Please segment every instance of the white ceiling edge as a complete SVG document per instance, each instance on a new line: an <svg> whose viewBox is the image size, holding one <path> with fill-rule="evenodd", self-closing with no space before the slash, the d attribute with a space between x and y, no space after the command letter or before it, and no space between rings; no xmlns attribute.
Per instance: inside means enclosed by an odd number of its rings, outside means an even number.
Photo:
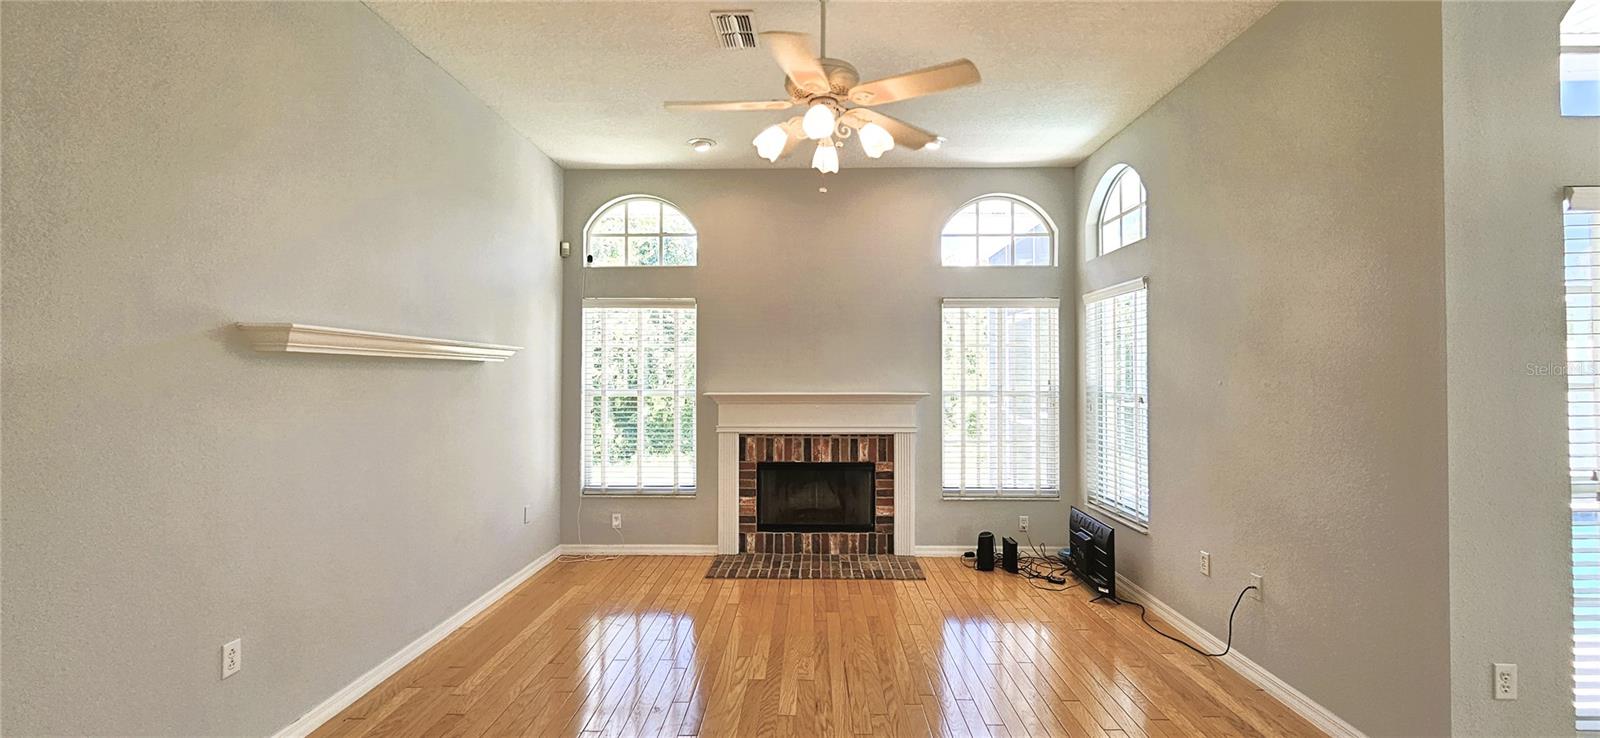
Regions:
<svg viewBox="0 0 1600 738"><path fill-rule="evenodd" d="M939 152L894 150L876 160L868 159L852 141L844 142L840 166L858 169L1074 168L1179 85L1276 4L1272 2L924 2L920 0L829 2L829 56L848 58L868 80L965 55L984 73L984 84L877 108L951 139ZM775 165L755 156L750 138L792 113L669 113L659 106L664 99L770 99L782 96L781 74L763 50L724 51L711 44L709 11L727 3L666 2L366 3L398 33L566 170L714 170L809 169L807 147ZM815 33L815 4L808 2L748 2L735 4L755 11L757 30L800 30ZM688 149L689 138L713 138L719 145L703 155ZM1033 29L1019 36L1010 27Z"/></svg>

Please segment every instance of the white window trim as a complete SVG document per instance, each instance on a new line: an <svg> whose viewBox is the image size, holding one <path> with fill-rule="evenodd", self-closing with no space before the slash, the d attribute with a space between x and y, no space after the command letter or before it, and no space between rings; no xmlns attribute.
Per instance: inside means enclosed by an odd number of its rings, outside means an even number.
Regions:
<svg viewBox="0 0 1600 738"><path fill-rule="evenodd" d="M1020 267L1024 268L1047 267L1055 267L1060 265L1060 254L1058 234L1059 230L1053 220L1044 209L1031 199L1010 193L1000 192L991 192L974 197L964 202L949 215L941 227L936 246L938 250L937 254L941 267L962 269L983 267L1000 268ZM1015 234L1015 215L1013 211L1013 232L1007 234L955 233L947 233L945 229L958 213L982 200L1000 198L1007 199L1026 206L1036 213L1046 228L1049 241L1050 257L1048 263L1019 265L1015 263L1015 239L1019 236L1031 236L1035 237L1040 234ZM1006 235L1012 238L1012 263L1001 265L982 264L964 265L945 264L943 258L943 239L946 235L961 236ZM974 228L979 231L975 220Z"/></svg>
<svg viewBox="0 0 1600 738"><path fill-rule="evenodd" d="M588 423L587 402L580 402L579 423L579 485L580 498L610 497L634 499L687 499L696 497L698 490L698 469L696 469L696 486L668 488L650 487L589 486L587 482L582 438ZM581 305L583 310L594 308L655 308L698 309L695 298L583 298ZM700 447L697 428L693 455L690 464L698 468ZM578 380L580 384L580 401L587 391L581 367ZM696 385L698 384L698 328L696 334ZM698 391L697 385L688 393L698 406ZM580 334L583 332L583 316L580 310ZM698 427L699 415L697 408L695 421ZM582 339L580 335L580 355L582 352ZM679 431L679 424L675 424L675 432ZM644 443L641 431L640 444ZM642 402L639 411L642 415Z"/></svg>
<svg viewBox="0 0 1600 738"><path fill-rule="evenodd" d="M1139 174L1138 170L1128 163L1120 162L1109 167L1102 175L1090 200L1090 205L1086 214L1083 243L1089 246L1084 249L1084 260L1089 261L1108 254L1104 249L1101 239L1105 211L1116 185L1124 174L1129 171ZM1151 237L1151 226L1149 216L1149 191L1140 173L1141 186L1145 191L1145 197L1137 206L1114 216L1118 219L1138 209L1144 209L1143 236L1138 240L1122 244L1115 251L1146 241Z"/></svg>
<svg viewBox="0 0 1600 738"><path fill-rule="evenodd" d="M1089 392L1088 369L1083 363L1087 357L1085 342L1088 332L1086 324L1080 327L1080 375L1080 407L1084 408L1080 415L1080 481L1085 505L1138 533L1149 535L1150 519L1142 520L1120 509L1106 505L1089 497L1091 466L1088 458L1090 433L1088 428L1090 421L1087 413ZM1141 277L1087 293L1081 298L1086 309L1088 304L1149 288L1148 277ZM1150 354L1147 334L1145 350L1145 362L1147 397L1150 369ZM1146 423L1145 452L1148 457L1150 449L1148 406L1147 400L1146 409ZM1147 490L1147 505L1154 496L1149 481L1147 468L1146 486ZM1148 294L1146 300L1146 319L1148 332Z"/></svg>
<svg viewBox="0 0 1600 738"><path fill-rule="evenodd" d="M674 203L659 196L640 193L634 193L613 198L595 209L585 224L583 230L583 257L582 268L625 269L694 268L699 265L699 251L700 241L698 229L688 233L669 232L665 230L665 215L663 210L660 230L647 233L636 234L641 236L652 235L659 236L661 240L660 248L664 253L666 237L695 237L695 264L660 264L648 265L627 263L628 257L627 239L632 235L628 230L626 214L624 212L624 231L620 234L592 234L601 237L619 237L623 239L623 253L624 263L619 265L601 265L592 263L590 246L591 232L597 219L614 205L633 200L651 200L679 211L688 220L688 213ZM693 219L689 223L693 228Z"/></svg>
<svg viewBox="0 0 1600 738"><path fill-rule="evenodd" d="M1592 392L1595 379L1590 356L1574 359L1569 352L1563 374L1567 392L1564 414L1569 481L1569 508L1572 516L1600 511L1595 495L1600 485L1583 477L1585 472L1594 473L1592 464L1575 462L1592 460L1595 453L1573 437L1574 432L1590 430L1573 422L1578 419L1594 421L1593 412L1574 413L1574 405L1588 405L1572 396L1577 392ZM1572 712L1575 728L1580 733L1593 736L1600 727L1600 718L1595 715L1595 700L1590 694L1579 695L1578 689L1592 689L1592 683L1578 682L1582 669L1593 669L1595 658L1577 654L1577 647L1589 645L1578 642L1580 619L1574 609L1569 626L1574 647L1568 675L1573 687ZM1567 217L1582 213L1600 213L1600 187L1565 187L1561 217L1562 229L1561 249L1565 257L1570 258L1575 254L1593 255L1592 251L1571 251L1573 240L1587 241L1591 239L1581 237L1574 239L1567 230ZM1593 296L1594 279L1574 279L1568 272L1563 274L1562 291L1565 305L1564 328L1564 344L1570 353L1574 336L1591 338L1595 335L1590 320L1572 320L1573 296ZM1578 574L1575 561L1570 567L1574 608L1593 604L1580 601L1576 585L1581 578L1587 585L1595 579L1591 576ZM1592 550L1579 547L1593 542L1590 538L1579 539L1578 525L1572 524L1569 539L1575 552ZM1574 332L1574 323L1591 328ZM1593 617L1583 617L1583 621L1592 623Z"/></svg>
<svg viewBox="0 0 1600 738"><path fill-rule="evenodd" d="M952 501L1002 501L1015 502L1038 501L1059 501L1061 497L1060 470L1060 419L1061 407L1060 398L1059 361L1058 357L1056 392L1056 484L1054 488L1036 487L1037 493L1028 495L1006 494L1001 490L979 490L978 495L968 491L966 486L944 487L943 462L941 458L941 499ZM1011 307L1047 309L1056 311L1056 328L1059 343L1060 317L1060 298L946 298L941 301L941 313L946 308L980 308ZM943 380L944 367L941 360L940 412L943 412L944 393ZM943 348L943 338L941 330L941 355ZM943 422L941 416L940 427L943 433ZM944 445L941 437L941 453ZM1057 345L1057 358L1060 353ZM1041 463L1036 457L1036 464Z"/></svg>

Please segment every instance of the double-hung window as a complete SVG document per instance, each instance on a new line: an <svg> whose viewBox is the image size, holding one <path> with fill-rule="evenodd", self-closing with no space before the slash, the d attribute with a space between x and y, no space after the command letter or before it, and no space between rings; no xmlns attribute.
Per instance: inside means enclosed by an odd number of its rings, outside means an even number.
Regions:
<svg viewBox="0 0 1600 738"><path fill-rule="evenodd" d="M585 494L693 495L696 483L695 424L696 378L696 306L692 300L623 299L587 299L583 301L582 368L582 484Z"/></svg>
<svg viewBox="0 0 1600 738"><path fill-rule="evenodd" d="M1600 487L1600 188L1571 188L1563 217L1567 363L1562 369L1566 376L1572 554L1574 706L1578 731L1600 731L1600 502L1596 502Z"/></svg>
<svg viewBox="0 0 1600 738"><path fill-rule="evenodd" d="M1055 497L1059 495L1059 305L1056 299L1006 299L986 300L948 299L942 305L942 417L943 493L948 497L979 498Z"/></svg>
<svg viewBox="0 0 1600 738"><path fill-rule="evenodd" d="M1143 278L1086 295L1084 326L1084 470L1087 501L1118 518L1142 528L1149 523L1147 314L1147 288Z"/></svg>

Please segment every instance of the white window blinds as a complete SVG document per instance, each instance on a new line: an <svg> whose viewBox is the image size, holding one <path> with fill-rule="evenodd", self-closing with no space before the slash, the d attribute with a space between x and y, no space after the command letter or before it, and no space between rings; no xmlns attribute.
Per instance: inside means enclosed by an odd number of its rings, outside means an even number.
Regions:
<svg viewBox="0 0 1600 738"><path fill-rule="evenodd" d="M942 411L943 487L945 495L957 497L1053 497L1059 495L1059 301L1052 299L945 300L942 307Z"/></svg>
<svg viewBox="0 0 1600 738"><path fill-rule="evenodd" d="M1571 492L1571 532L1572 540L1574 704L1578 731L1600 730L1600 520L1600 506L1596 497L1600 484L1600 402L1600 304L1600 211L1573 208L1564 214L1565 281L1567 341L1566 365L1559 369L1566 374L1568 389L1569 469Z"/></svg>
<svg viewBox="0 0 1600 738"><path fill-rule="evenodd" d="M583 386L582 468L585 493L691 494L695 491L696 309L693 300L584 300L582 382Z"/></svg>
<svg viewBox="0 0 1600 738"><path fill-rule="evenodd" d="M1084 464L1087 501L1138 525L1149 521L1148 442L1147 291L1143 278L1085 296L1084 330Z"/></svg>

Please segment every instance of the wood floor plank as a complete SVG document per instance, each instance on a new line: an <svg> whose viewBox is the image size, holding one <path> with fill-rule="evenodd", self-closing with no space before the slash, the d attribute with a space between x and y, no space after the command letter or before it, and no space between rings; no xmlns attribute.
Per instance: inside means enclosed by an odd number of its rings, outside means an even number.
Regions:
<svg viewBox="0 0 1600 738"><path fill-rule="evenodd" d="M704 579L710 557L618 557L600 560L561 559L524 583L315 731L316 738L398 736L624 736L937 736L941 738L1063 735L1144 738L1175 736L1321 736L1311 724L1217 660L1203 658L1149 631L1134 608L1096 603L1080 588L1052 592L1000 572L976 572L956 558L922 559L925 581Z"/></svg>

